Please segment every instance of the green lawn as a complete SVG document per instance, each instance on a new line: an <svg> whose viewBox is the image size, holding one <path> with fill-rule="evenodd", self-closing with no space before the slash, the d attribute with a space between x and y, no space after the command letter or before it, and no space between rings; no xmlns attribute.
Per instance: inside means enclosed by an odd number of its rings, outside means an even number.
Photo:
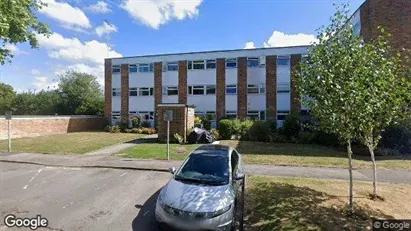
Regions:
<svg viewBox="0 0 411 231"><path fill-rule="evenodd" d="M42 136L27 138L12 139L12 152L52 153L73 154L82 154L103 148L115 144L134 140L146 136L139 134L115 133L96 132L79 132L75 133L72 133ZM5 140L0 141L0 151L7 151L8 144L6 139Z"/></svg>
<svg viewBox="0 0 411 231"><path fill-rule="evenodd" d="M145 144L141 144L127 149L122 151L118 155L124 157L144 159L167 159L167 153L166 144L150 143ZM170 159L177 160L182 160L193 150L202 144L188 144L184 145L176 144L170 144Z"/></svg>
<svg viewBox="0 0 411 231"><path fill-rule="evenodd" d="M381 183L378 185L379 189L379 195L386 199L383 201L376 201L369 199L369 195L372 191L372 183L364 182L355 182L354 189L355 216L349 217L346 212L346 206L348 202L348 185L347 181L337 180L323 180L304 178L266 177L255 176L247 179L247 187L245 213L245 220L246 230L366 230L372 229L371 226L372 217L386 219L400 219L411 217L411 202L403 199L409 197L411 190L411 185L407 184L395 184Z"/></svg>
<svg viewBox="0 0 411 231"><path fill-rule="evenodd" d="M324 146L308 144L275 143L256 142L246 141L226 140L221 142L221 144L229 145L236 148L242 155L244 162L248 163L263 164L285 165L308 166L343 167L347 167L348 163L347 154L344 152L335 150ZM377 161L377 167L388 168L396 168L411 169L411 157L376 157ZM353 166L359 168L371 168L372 164L369 156L353 156Z"/></svg>

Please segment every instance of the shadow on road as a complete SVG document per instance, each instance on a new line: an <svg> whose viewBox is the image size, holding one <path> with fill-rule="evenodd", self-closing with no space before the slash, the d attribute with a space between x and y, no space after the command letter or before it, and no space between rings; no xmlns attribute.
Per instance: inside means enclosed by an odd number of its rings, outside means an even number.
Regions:
<svg viewBox="0 0 411 231"><path fill-rule="evenodd" d="M155 207L157 198L161 189L159 189L152 195L150 197L143 205L138 204L134 206L140 210L138 214L134 219L132 223L132 230L135 231L154 231L158 230L155 218Z"/></svg>

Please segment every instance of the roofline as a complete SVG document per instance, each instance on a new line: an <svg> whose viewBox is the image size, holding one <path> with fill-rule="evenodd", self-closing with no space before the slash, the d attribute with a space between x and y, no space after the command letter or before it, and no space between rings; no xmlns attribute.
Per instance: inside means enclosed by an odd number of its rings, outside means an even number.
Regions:
<svg viewBox="0 0 411 231"><path fill-rule="evenodd" d="M117 57L109 58L105 58L105 60L121 59L130 58L141 58L150 57L163 56L178 55L197 54L213 53L220 52L224 52L243 51L262 50L274 50L288 48L304 48L304 47L308 48L312 46L313 45L301 45L297 46L293 46L277 47L260 48L246 49L241 49L221 50L201 51L192 52L172 53L154 54L150 55L132 56Z"/></svg>

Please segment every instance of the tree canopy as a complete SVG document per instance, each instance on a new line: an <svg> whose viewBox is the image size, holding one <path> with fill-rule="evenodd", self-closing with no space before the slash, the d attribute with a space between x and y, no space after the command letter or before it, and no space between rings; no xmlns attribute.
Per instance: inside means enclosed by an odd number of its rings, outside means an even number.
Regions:
<svg viewBox="0 0 411 231"><path fill-rule="evenodd" d="M4 113L6 110L10 110L14 104L16 96L16 92L14 91L13 87L9 85L4 83L0 83L0 113L4 114Z"/></svg>

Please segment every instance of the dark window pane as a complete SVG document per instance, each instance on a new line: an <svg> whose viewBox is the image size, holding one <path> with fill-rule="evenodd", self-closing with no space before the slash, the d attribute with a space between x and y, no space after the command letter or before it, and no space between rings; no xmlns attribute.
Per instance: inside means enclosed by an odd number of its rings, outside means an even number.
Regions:
<svg viewBox="0 0 411 231"><path fill-rule="evenodd" d="M206 94L215 94L215 86L208 86L207 85Z"/></svg>

